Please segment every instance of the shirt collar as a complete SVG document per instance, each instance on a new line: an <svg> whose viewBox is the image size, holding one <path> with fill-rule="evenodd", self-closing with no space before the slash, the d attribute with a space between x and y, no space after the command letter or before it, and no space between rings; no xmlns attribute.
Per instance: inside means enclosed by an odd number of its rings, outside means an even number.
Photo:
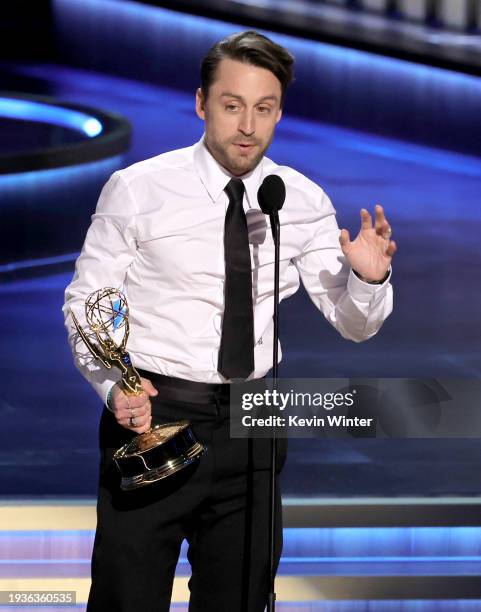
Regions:
<svg viewBox="0 0 481 612"><path fill-rule="evenodd" d="M233 176L216 161L206 147L203 136L199 142L194 145L194 163L201 180L209 195L214 203L218 201L227 184ZM264 159L263 157L254 169L239 178L243 181L249 208L255 208L259 209L257 198L257 191L262 181L263 171L263 163Z"/></svg>

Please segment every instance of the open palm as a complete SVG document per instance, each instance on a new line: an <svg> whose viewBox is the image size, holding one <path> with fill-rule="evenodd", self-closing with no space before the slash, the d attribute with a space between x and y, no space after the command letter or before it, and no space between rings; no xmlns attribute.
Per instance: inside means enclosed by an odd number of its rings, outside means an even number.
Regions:
<svg viewBox="0 0 481 612"><path fill-rule="evenodd" d="M355 271L366 281L378 281L383 279L386 275L397 247L394 241L390 240L391 228L384 214L382 206L376 204L375 211L375 222L373 227L371 215L366 209L361 209L361 229L355 240L350 241L349 232L345 229L341 230L340 240L341 248L351 267Z"/></svg>

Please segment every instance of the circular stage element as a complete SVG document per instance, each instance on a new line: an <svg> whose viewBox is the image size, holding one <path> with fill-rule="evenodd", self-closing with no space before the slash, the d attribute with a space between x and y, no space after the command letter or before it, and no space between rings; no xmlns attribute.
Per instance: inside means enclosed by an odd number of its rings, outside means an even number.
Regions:
<svg viewBox="0 0 481 612"><path fill-rule="evenodd" d="M7 174L77 165L112 157L128 150L131 138L131 125L126 119L116 114L81 105L60 102L50 97L27 95L8 92L0 92L0 133L4 133L3 142L12 141L7 151L0 149L0 174Z"/></svg>

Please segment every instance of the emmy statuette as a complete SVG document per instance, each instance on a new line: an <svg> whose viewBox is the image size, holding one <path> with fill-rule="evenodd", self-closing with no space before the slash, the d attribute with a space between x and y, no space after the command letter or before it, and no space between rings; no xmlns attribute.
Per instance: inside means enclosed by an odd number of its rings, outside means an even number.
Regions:
<svg viewBox="0 0 481 612"><path fill-rule="evenodd" d="M190 427L189 422L185 420L153 426L147 431L135 437L115 452L114 459L121 474L121 489L132 490L155 482L175 473L199 459L206 449L198 442ZM85 316L88 326L98 342L93 342L82 327L74 313L70 311L76 330L92 355L108 369L115 367L121 371L121 384L125 395L139 395L142 391L140 376L132 364L126 346L129 335L129 314L127 301L123 293L117 289L105 288L90 293L85 303ZM123 336L119 343L114 340L123 329Z"/></svg>

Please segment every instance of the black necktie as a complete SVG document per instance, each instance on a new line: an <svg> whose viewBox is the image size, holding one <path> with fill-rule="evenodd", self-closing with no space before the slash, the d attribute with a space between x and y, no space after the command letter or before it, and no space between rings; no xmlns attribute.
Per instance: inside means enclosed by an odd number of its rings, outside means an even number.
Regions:
<svg viewBox="0 0 481 612"><path fill-rule="evenodd" d="M254 335L251 264L246 217L242 205L244 190L244 183L239 179L231 179L225 189L229 199L229 205L226 213L224 235L225 265L225 303L218 366L218 370L225 378L247 378L254 369Z"/></svg>

